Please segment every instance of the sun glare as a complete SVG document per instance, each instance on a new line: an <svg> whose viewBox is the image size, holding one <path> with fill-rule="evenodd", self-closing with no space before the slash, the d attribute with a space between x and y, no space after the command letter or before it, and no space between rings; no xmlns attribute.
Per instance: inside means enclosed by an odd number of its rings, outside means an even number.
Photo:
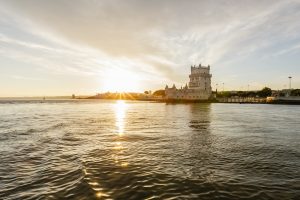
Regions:
<svg viewBox="0 0 300 200"><path fill-rule="evenodd" d="M110 72L106 73L106 76L103 81L103 87L105 91L116 92L132 92L137 91L139 90L138 77L134 74L130 72L122 70L117 70L113 71L108 71Z"/></svg>
<svg viewBox="0 0 300 200"><path fill-rule="evenodd" d="M117 131L119 135L123 135L124 131L125 118L127 105L123 100L118 100L116 104L115 105L116 122Z"/></svg>

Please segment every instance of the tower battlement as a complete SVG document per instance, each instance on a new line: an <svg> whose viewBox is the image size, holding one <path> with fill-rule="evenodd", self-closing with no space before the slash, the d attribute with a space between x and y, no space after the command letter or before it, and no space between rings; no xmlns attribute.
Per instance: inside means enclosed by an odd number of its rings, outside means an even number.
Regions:
<svg viewBox="0 0 300 200"><path fill-rule="evenodd" d="M201 75L201 73L205 74L209 74L210 69L210 65L206 66L201 66L201 64L198 65L200 66L191 66L191 74L196 74L200 73Z"/></svg>
<svg viewBox="0 0 300 200"><path fill-rule="evenodd" d="M195 65L191 65L191 69L201 69L199 68L206 69L210 69L210 65L206 66L202 66L201 63L197 66Z"/></svg>

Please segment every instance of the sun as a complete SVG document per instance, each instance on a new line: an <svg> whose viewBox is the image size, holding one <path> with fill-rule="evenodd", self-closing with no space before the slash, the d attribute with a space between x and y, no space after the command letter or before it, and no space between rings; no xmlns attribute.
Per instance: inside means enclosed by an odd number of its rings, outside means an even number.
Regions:
<svg viewBox="0 0 300 200"><path fill-rule="evenodd" d="M125 70L119 69L117 70L111 70L107 72L105 77L102 82L103 86L103 90L113 92L132 92L137 91L140 89L139 86L139 80L137 75L131 72Z"/></svg>

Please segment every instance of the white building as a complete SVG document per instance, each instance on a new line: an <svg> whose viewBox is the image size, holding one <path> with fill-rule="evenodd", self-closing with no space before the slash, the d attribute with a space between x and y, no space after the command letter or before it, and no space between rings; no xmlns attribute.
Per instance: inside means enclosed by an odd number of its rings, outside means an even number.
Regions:
<svg viewBox="0 0 300 200"><path fill-rule="evenodd" d="M210 73L210 66L205 67L200 64L197 68L197 66L191 66L191 73L189 76L190 80L188 86L186 83L185 87L178 89L176 87L174 83L173 87L169 88L167 84L165 91L166 99L174 100L178 99L179 100L208 100L211 96L212 92L211 83L211 79L212 75Z"/></svg>

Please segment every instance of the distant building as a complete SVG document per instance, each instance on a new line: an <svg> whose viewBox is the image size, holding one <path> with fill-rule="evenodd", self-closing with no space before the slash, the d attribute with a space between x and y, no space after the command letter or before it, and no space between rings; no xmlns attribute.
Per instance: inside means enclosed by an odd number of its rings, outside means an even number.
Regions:
<svg viewBox="0 0 300 200"><path fill-rule="evenodd" d="M212 75L210 73L210 66L205 67L205 66L198 65L200 66L191 66L191 73L189 76L190 80L188 86L186 83L185 87L178 89L176 88L175 83L170 89L166 84L165 91L166 99L190 100L206 100L210 98L212 93L211 83L211 79Z"/></svg>

